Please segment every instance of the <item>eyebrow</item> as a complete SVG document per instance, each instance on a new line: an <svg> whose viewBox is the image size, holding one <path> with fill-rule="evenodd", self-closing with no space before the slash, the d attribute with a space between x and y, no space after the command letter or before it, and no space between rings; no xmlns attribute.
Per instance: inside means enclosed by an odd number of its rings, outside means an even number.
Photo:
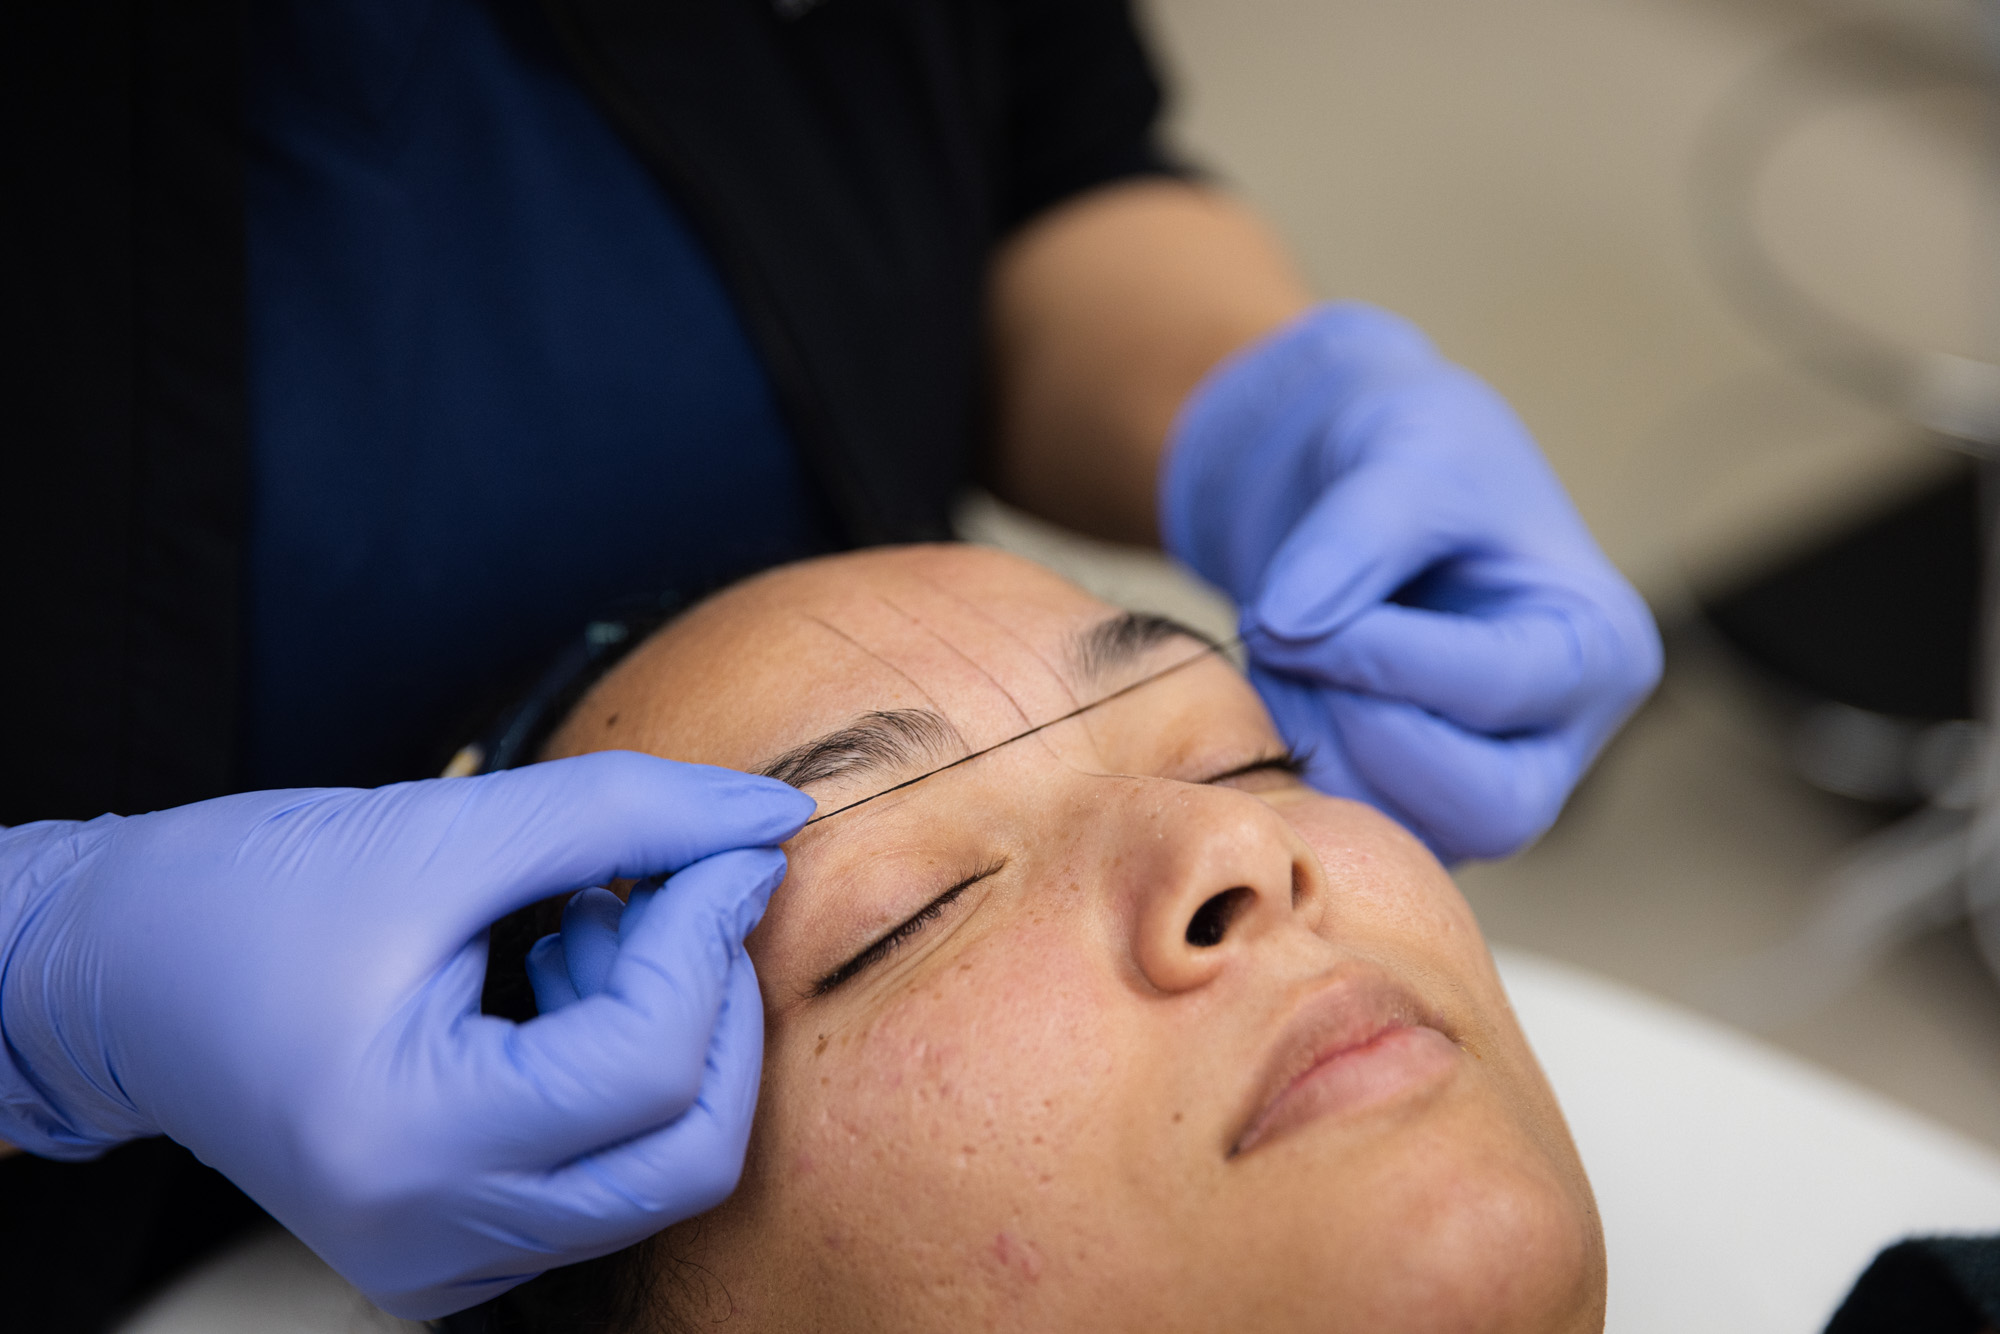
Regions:
<svg viewBox="0 0 2000 1334"><path fill-rule="evenodd" d="M796 786L871 773L883 773L962 760L969 747L952 722L930 708L866 712L848 724L780 754L756 772ZM1213 650L1221 646L1215 639L1168 616L1124 611L1076 633L1066 650L1066 673L1077 683L1095 683L1138 660L1150 649L1173 638L1189 638Z"/></svg>
<svg viewBox="0 0 2000 1334"><path fill-rule="evenodd" d="M1078 633L1072 640L1067 655L1068 673L1079 683L1096 683L1117 670L1128 667L1155 646L1174 638L1188 638L1214 651L1224 646L1208 634L1164 615L1128 611L1108 618Z"/></svg>
<svg viewBox="0 0 2000 1334"><path fill-rule="evenodd" d="M757 771L762 775L797 786L870 772L889 771L945 760L964 750L966 745L955 727L940 714L927 708L866 712L848 724L780 754Z"/></svg>

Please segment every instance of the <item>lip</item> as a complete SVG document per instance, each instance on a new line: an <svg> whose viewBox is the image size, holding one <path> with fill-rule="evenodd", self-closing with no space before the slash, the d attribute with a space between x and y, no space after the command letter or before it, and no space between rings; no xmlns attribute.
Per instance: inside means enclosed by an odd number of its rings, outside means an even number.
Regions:
<svg viewBox="0 0 2000 1334"><path fill-rule="evenodd" d="M1300 1001L1266 1057L1229 1152L1232 1157L1284 1136L1306 1124L1328 1116L1357 1113L1395 1101L1444 1079L1456 1066L1460 1051L1439 1014L1401 984L1373 967L1349 967L1315 988Z"/></svg>

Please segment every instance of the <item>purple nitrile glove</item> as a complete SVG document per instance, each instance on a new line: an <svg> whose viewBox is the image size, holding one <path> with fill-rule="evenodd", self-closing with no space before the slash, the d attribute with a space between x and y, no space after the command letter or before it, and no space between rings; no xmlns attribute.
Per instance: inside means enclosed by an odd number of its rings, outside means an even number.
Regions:
<svg viewBox="0 0 2000 1334"><path fill-rule="evenodd" d="M755 978L741 943L785 871L778 845L812 814L812 800L771 779L628 753L602 753L485 776L374 789L247 793L147 815L25 825L0 832L0 1138L47 1157L88 1158L125 1139L164 1132L216 1166L386 1310L431 1318L477 1303L545 1269L616 1250L716 1204L735 1187L761 1076L762 1016ZM520 1025L479 1013L488 925L513 909L581 885L675 872L647 915L598 963L602 986L588 999Z"/></svg>
<svg viewBox="0 0 2000 1334"><path fill-rule="evenodd" d="M1322 306L1221 364L1191 394L1175 425L1161 472L1161 528L1168 551L1238 600L1255 682L1287 739L1309 757L1308 779L1321 790L1371 803L1401 821L1446 860L1507 855L1543 832L1609 736L1656 684L1662 662L1658 635L1644 602L1603 555L1519 419L1489 386L1441 357L1414 325L1370 306L1346 303Z"/></svg>

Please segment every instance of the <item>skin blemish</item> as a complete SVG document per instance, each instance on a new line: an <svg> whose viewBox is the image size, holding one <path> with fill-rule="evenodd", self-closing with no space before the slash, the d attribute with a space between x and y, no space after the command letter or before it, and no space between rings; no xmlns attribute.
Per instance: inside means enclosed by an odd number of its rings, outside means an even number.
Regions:
<svg viewBox="0 0 2000 1334"><path fill-rule="evenodd" d="M816 1046L814 1050L814 1056L817 1057L825 1052L829 1044L829 1039L827 1034L819 1034Z"/></svg>
<svg viewBox="0 0 2000 1334"><path fill-rule="evenodd" d="M616 726L620 720L621 715L617 712L612 712L605 720L603 725L606 730L610 730Z"/></svg>
<svg viewBox="0 0 2000 1334"><path fill-rule="evenodd" d="M1030 1282L1038 1281L1042 1270L1042 1261L1038 1251L1033 1245L1002 1231L996 1234L993 1245L993 1254L1000 1266Z"/></svg>

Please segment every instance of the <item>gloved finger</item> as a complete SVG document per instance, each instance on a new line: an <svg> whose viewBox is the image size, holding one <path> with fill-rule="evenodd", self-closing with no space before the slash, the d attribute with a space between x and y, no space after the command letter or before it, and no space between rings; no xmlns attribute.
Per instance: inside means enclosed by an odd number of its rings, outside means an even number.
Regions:
<svg viewBox="0 0 2000 1334"><path fill-rule="evenodd" d="M645 915L648 908L669 878L664 875L655 875L638 882L629 895L618 925L618 931L621 939L636 932Z"/></svg>
<svg viewBox="0 0 2000 1334"><path fill-rule="evenodd" d="M491 1178L471 1225L488 1234L510 1238L512 1249L440 1286L432 1274L420 1289L370 1292L378 1306L409 1318L431 1318L507 1289L553 1264L570 1263L623 1248L673 1223L713 1208L735 1188L747 1146L761 1075L763 1047L762 1009L754 970L739 946L731 965L698 1099L681 1118L666 1126L555 1167L544 1165Z"/></svg>
<svg viewBox="0 0 2000 1334"><path fill-rule="evenodd" d="M772 846L792 836L816 808L812 799L788 785L735 770L675 762L629 752L604 752L534 765L476 778L431 780L422 796L450 826L430 860L451 870L449 882L459 890L453 927L462 935L473 934L511 911L564 890L682 867L728 849Z"/></svg>
<svg viewBox="0 0 2000 1334"><path fill-rule="evenodd" d="M551 1014L580 999L565 960L563 938L558 934L550 934L537 940L527 953L525 965L539 1015Z"/></svg>
<svg viewBox="0 0 2000 1334"><path fill-rule="evenodd" d="M1389 802L1389 808L1445 860L1507 855L1537 837L1553 822L1590 755L1576 728L1499 739L1472 732L1409 704L1343 693L1330 696L1327 709L1352 767Z"/></svg>
<svg viewBox="0 0 2000 1334"><path fill-rule="evenodd" d="M785 871L784 855L773 848L720 853L677 872L622 941L604 991L502 1033L505 1050L478 1052L482 1068L472 1072L482 1122L546 1167L674 1122L687 1112L701 1091L710 1046L733 959Z"/></svg>
<svg viewBox="0 0 2000 1334"><path fill-rule="evenodd" d="M1339 631L1315 641L1287 641L1258 636L1248 641L1252 656L1275 670L1364 694L1406 702L1479 733L1502 734L1545 729L1568 720L1600 689L1613 662L1587 612L1546 604L1523 605L1497 614L1460 614L1386 603L1364 610Z"/></svg>
<svg viewBox="0 0 2000 1334"><path fill-rule="evenodd" d="M599 1152L561 1170L550 1184L560 1194L584 1196L588 1211L606 1220L606 1231L591 1244L616 1245L716 1207L736 1188L747 1148L761 1080L763 1049L763 1013L755 974L748 957L739 950L729 972L726 997L708 1053L700 1094L686 1113L670 1125Z"/></svg>
<svg viewBox="0 0 2000 1334"><path fill-rule="evenodd" d="M561 927L564 961L571 982L579 998L598 994L606 989L620 946L621 923L626 905L607 888L593 887L574 894L565 906Z"/></svg>
<svg viewBox="0 0 2000 1334"><path fill-rule="evenodd" d="M1335 481L1306 512L1274 554L1259 591L1245 615L1245 631L1283 641L1319 641L1342 628L1359 613L1382 602L1423 571L1454 552L1458 540L1415 486L1411 470L1392 461L1366 464Z"/></svg>

